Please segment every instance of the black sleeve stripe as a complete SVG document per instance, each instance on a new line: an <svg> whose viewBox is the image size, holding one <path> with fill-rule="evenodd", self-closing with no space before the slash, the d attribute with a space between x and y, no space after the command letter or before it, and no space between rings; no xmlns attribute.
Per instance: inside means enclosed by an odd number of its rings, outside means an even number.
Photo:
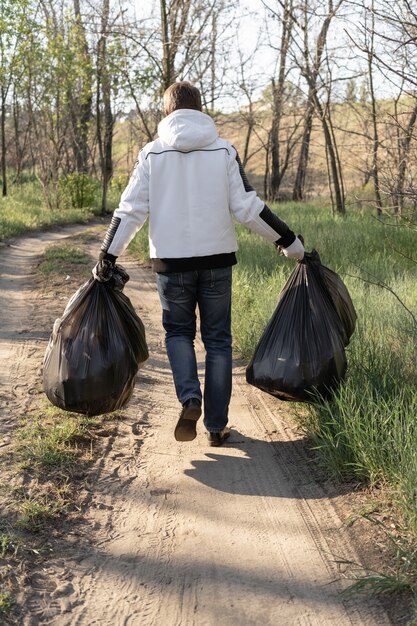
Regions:
<svg viewBox="0 0 417 626"><path fill-rule="evenodd" d="M289 231L288 225L282 220L273 212L271 211L269 207L265 204L263 209L259 215L259 217L281 236L281 238L285 237ZM279 245L283 245L280 240Z"/></svg>
<svg viewBox="0 0 417 626"><path fill-rule="evenodd" d="M236 160L238 164L239 168L240 175L242 179L244 186L246 192L254 191L254 189L250 184L248 180L239 156L237 150L236 152Z"/></svg>
<svg viewBox="0 0 417 626"><path fill-rule="evenodd" d="M115 236L117 230L121 221L121 218L113 216L109 227L106 234L103 242L101 246L101 252L107 252Z"/></svg>
<svg viewBox="0 0 417 626"><path fill-rule="evenodd" d="M292 244L295 241L296 237L294 232L289 229L288 229L287 233L281 237L281 238L274 242L275 246L280 246L284 248L286 248Z"/></svg>

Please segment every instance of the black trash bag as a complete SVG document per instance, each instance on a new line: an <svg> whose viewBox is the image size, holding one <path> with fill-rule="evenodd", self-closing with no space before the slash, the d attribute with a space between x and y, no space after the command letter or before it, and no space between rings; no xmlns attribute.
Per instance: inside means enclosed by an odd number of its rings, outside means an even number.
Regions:
<svg viewBox="0 0 417 626"><path fill-rule="evenodd" d="M44 358L43 383L45 393L52 404L68 411L91 415L98 415L119 409L127 403L133 392L136 374L140 365L148 358L148 351L143 323L136 313L128 297L121 292L129 277L122 267L116 265L109 281L103 284L92 278L78 289L69 301L62 318L56 321Z"/></svg>
<svg viewBox="0 0 417 626"><path fill-rule="evenodd" d="M335 272L326 267L321 265L322 274L340 319L341 319L344 330L344 345L347 346L352 335L355 329L357 317L356 312L348 291L340 276Z"/></svg>
<svg viewBox="0 0 417 626"><path fill-rule="evenodd" d="M322 266L317 252L314 250L310 253L306 253L303 261L298 263L280 294L277 307L260 340L246 371L247 382L282 400L299 401L313 401L317 394L327 398L344 378L347 366L346 354L344 349L354 329L356 314L348 292L338 275Z"/></svg>

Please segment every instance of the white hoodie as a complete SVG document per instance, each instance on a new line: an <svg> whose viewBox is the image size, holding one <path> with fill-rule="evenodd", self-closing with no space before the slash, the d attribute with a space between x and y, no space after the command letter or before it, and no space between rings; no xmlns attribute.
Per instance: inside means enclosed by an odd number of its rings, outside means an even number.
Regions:
<svg viewBox="0 0 417 626"><path fill-rule="evenodd" d="M128 185L114 214L114 227L108 237L105 252L117 256L121 255L149 215L149 233L150 255L152 259L174 259L200 257L236 252L237 248L233 217L271 242L277 241L281 234L259 216L265 205L247 183L244 172L240 170L235 148L227 141L219 138L214 122L209 116L199 111L188 109L175 110L158 125L159 138L148 144L140 151L136 165Z"/></svg>

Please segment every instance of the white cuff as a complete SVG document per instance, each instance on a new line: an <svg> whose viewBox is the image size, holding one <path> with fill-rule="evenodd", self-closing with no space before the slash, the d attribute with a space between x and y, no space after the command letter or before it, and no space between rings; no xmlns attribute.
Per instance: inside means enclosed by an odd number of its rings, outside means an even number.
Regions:
<svg viewBox="0 0 417 626"><path fill-rule="evenodd" d="M305 250L303 244L297 236L292 244L286 248L282 248L282 252L286 257L301 260L303 259Z"/></svg>

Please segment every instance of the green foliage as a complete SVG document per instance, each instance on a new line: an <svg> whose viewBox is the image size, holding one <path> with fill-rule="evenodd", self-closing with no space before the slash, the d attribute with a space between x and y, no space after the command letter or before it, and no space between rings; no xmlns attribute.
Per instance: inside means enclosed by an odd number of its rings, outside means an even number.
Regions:
<svg viewBox="0 0 417 626"><path fill-rule="evenodd" d="M17 432L17 445L16 450L23 466L44 477L46 471L50 477L60 477L64 471L66 477L70 476L73 469L79 465L81 458L86 456L90 458L92 449L93 431L101 428L104 417L94 418L64 411L45 403L45 408L38 414L31 415L27 422ZM112 418L116 417L112 413Z"/></svg>
<svg viewBox="0 0 417 626"><path fill-rule="evenodd" d="M83 222L91 219L100 212L98 205L94 208L75 209L71 208L61 212L53 211L46 206L39 183L29 182L22 185L11 187L8 198L0 198L0 240L13 236L21 234L26 231L38 229L55 224L73 223L79 221Z"/></svg>
<svg viewBox="0 0 417 626"><path fill-rule="evenodd" d="M127 175L119 175L117 176L113 176L113 177L110 182L110 190L115 192L120 195L123 192L127 185L130 177Z"/></svg>
<svg viewBox="0 0 417 626"><path fill-rule="evenodd" d="M129 247L129 251L133 253L140 261L145 262L149 262L149 255L148 232L148 221L145 224L132 241Z"/></svg>
<svg viewBox="0 0 417 626"><path fill-rule="evenodd" d="M42 529L54 519L58 517L64 513L68 507L68 501L57 491L56 493L43 496L38 498L34 497L25 499L21 504L20 509L20 516L18 522L20 527L25 530L31 532L38 532Z"/></svg>
<svg viewBox="0 0 417 626"><path fill-rule="evenodd" d="M63 203L64 207L75 208L79 209L92 206L100 190L100 182L88 175L83 173L73 173L63 176L61 176L59 180L59 189L64 199Z"/></svg>
<svg viewBox="0 0 417 626"><path fill-rule="evenodd" d="M6 556L14 554L16 552L18 544L18 540L16 536L8 532L2 531L0 528L0 558L4 559Z"/></svg>
<svg viewBox="0 0 417 626"><path fill-rule="evenodd" d="M0 81L6 95L14 74L18 72L18 65L23 61L22 48L28 33L28 23L26 17L26 13L28 4L28 0L3 0L0 4Z"/></svg>

